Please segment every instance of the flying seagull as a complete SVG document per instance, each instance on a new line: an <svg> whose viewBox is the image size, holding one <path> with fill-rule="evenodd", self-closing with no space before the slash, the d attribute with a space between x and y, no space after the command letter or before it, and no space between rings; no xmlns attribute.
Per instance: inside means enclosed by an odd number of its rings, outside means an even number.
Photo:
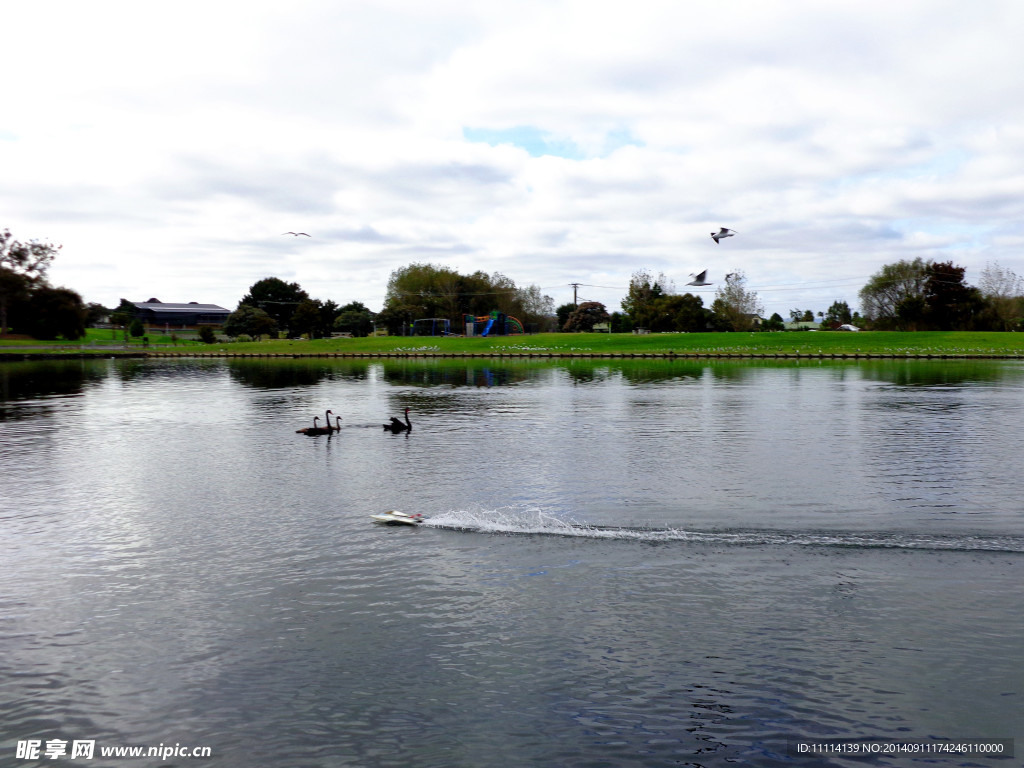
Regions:
<svg viewBox="0 0 1024 768"><path fill-rule="evenodd" d="M302 236L311 237L310 235L304 232L295 232L289 231L281 234L289 234L295 236Z"/></svg>
<svg viewBox="0 0 1024 768"><path fill-rule="evenodd" d="M712 284L706 281L707 270L705 270L695 276L692 272L690 276L696 279L686 284L692 286L704 286Z"/></svg>
<svg viewBox="0 0 1024 768"><path fill-rule="evenodd" d="M722 227L717 233L711 233L711 236L715 241L717 245L718 241L722 238L733 236L736 232L730 229Z"/></svg>

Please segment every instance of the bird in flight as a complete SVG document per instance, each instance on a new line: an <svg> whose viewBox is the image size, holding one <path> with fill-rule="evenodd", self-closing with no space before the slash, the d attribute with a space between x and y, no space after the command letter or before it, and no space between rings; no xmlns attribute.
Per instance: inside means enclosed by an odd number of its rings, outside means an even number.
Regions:
<svg viewBox="0 0 1024 768"><path fill-rule="evenodd" d="M692 272L690 276L696 279L686 284L692 286L704 286L712 284L706 281L707 270L705 270L695 276Z"/></svg>
<svg viewBox="0 0 1024 768"><path fill-rule="evenodd" d="M737 233L733 230L723 227L716 233L711 233L711 237L715 240L716 244L718 243L721 238L733 236Z"/></svg>
<svg viewBox="0 0 1024 768"><path fill-rule="evenodd" d="M289 231L281 234L289 234L295 236L302 236L311 237L310 235L304 232L297 232Z"/></svg>

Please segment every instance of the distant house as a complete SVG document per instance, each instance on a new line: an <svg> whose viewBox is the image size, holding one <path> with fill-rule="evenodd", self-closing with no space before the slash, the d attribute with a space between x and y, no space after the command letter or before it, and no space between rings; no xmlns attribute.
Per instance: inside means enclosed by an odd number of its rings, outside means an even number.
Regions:
<svg viewBox="0 0 1024 768"><path fill-rule="evenodd" d="M148 326L163 326L177 329L194 328L202 325L221 326L232 312L215 304L201 304L196 302L182 303L166 303L152 298L144 302L132 302L136 309L135 317Z"/></svg>
<svg viewBox="0 0 1024 768"><path fill-rule="evenodd" d="M755 313L744 313L744 316L749 323L751 327L755 328L759 328L764 322L766 320L759 315Z"/></svg>

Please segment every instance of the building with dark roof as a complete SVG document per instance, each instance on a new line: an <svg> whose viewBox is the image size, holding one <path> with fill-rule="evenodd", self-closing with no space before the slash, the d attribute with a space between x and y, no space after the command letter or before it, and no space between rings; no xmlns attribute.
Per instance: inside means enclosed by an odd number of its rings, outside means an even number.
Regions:
<svg viewBox="0 0 1024 768"><path fill-rule="evenodd" d="M182 303L166 303L152 298L144 302L133 302L135 309L135 317L148 326L161 326L179 328L194 328L201 325L222 326L231 311L214 304L201 304L196 302Z"/></svg>

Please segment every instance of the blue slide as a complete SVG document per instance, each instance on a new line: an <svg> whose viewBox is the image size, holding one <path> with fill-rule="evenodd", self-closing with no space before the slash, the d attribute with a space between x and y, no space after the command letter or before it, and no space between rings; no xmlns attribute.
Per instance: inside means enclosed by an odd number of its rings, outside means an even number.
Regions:
<svg viewBox="0 0 1024 768"><path fill-rule="evenodd" d="M495 321L495 317L491 317L488 321L480 335L485 337L487 336L492 326Z"/></svg>

